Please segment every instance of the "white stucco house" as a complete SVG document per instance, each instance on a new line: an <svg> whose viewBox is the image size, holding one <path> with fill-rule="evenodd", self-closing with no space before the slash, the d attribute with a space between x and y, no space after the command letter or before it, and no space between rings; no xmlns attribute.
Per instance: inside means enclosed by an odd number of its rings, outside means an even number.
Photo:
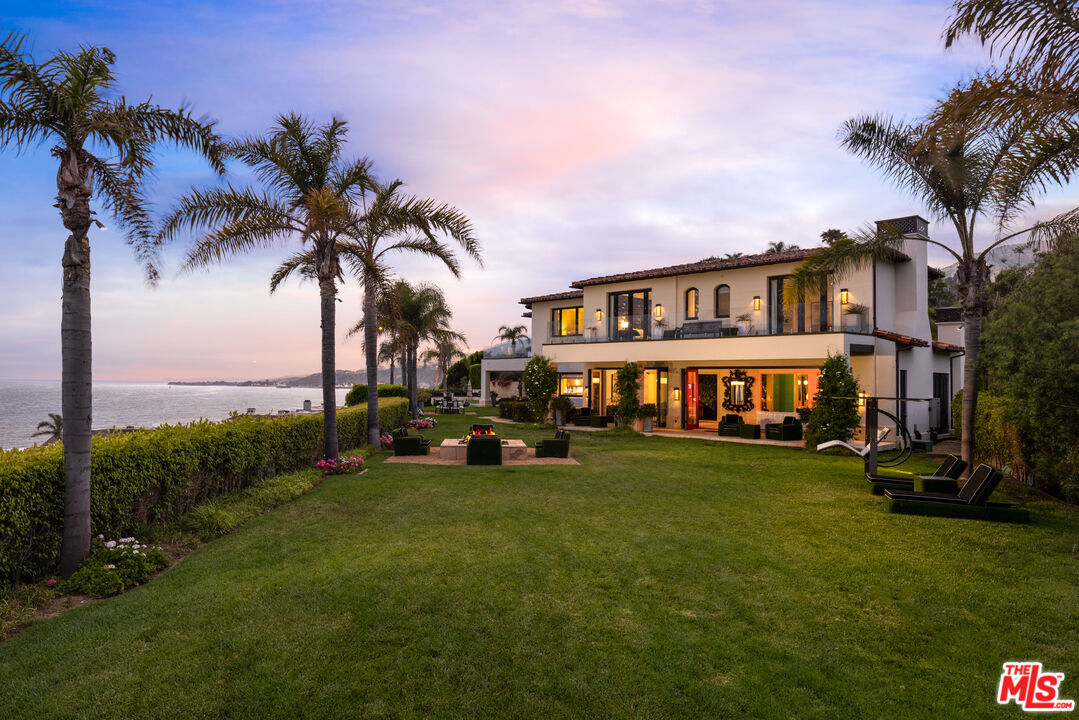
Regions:
<svg viewBox="0 0 1079 720"><path fill-rule="evenodd" d="M903 250L891 262L882 262L834 280L826 294L793 308L783 303L784 281L813 251L808 249L716 259L625 272L573 281L570 290L523 298L519 301L531 312L533 353L541 353L555 363L560 374L559 391L602 414L613 401L614 374L625 362L636 362L643 370L642 401L658 406L657 425L669 429L713 429L724 415L737 412L746 423L779 422L810 402L816 391L818 369L830 353L844 352L866 395L927 400L919 402L884 401L879 405L903 418L910 429L947 431L951 426L950 399L962 385L959 343L932 341L928 312L928 282L932 271L927 264L928 223L919 216L882 220L905 235Z"/></svg>

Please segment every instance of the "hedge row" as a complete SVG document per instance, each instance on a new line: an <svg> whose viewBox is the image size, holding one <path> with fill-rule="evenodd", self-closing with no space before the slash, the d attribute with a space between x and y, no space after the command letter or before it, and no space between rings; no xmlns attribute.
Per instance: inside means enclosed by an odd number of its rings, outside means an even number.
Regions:
<svg viewBox="0 0 1079 720"><path fill-rule="evenodd" d="M143 525L167 521L191 509L201 501L246 486L255 480L309 467L320 458L323 445L323 419L321 414L275 418L240 417L224 422L203 421L92 439L91 515L92 533L112 538L132 534ZM0 452L0 582L41 578L54 568L58 559L64 512L64 471L62 446L54 446ZM358 447L366 441L366 407L341 409L337 414L340 447ZM407 400L393 399L380 404L380 427L395 428L407 420Z"/></svg>
<svg viewBox="0 0 1079 720"><path fill-rule="evenodd" d="M346 395L345 404L350 407L366 403L368 399L368 386L365 384L354 384L352 388ZM395 384L379 384L377 387L377 394L379 398L390 397L408 398L408 389L405 385Z"/></svg>
<svg viewBox="0 0 1079 720"><path fill-rule="evenodd" d="M535 420L531 405L527 401L505 400L500 400L498 403L500 417L513 420L519 422L534 422Z"/></svg>

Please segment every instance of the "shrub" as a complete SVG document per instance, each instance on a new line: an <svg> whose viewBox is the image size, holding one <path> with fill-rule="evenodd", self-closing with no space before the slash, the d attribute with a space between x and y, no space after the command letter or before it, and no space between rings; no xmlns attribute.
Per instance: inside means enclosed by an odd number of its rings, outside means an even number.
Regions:
<svg viewBox="0 0 1079 720"><path fill-rule="evenodd" d="M345 402L347 406L351 407L366 404L368 397L368 386L365 384L356 384L346 395ZM404 398L408 398L408 390L405 385L393 384L379 384L377 390L377 394L379 398L399 397ZM420 390L421 394L428 391ZM429 392L427 399L430 398Z"/></svg>
<svg viewBox="0 0 1079 720"><path fill-rule="evenodd" d="M640 406L639 396L640 388L639 384L640 368L636 363L628 362L617 371L615 382L615 391L619 398L613 412L620 426L630 425L637 417Z"/></svg>
<svg viewBox="0 0 1079 720"><path fill-rule="evenodd" d="M168 566L168 559L159 548L153 548L139 543L132 537L106 542L102 535L92 541L90 553L70 579L62 584L62 590L69 593L97 596L107 596L116 594L128 588L147 582L153 573Z"/></svg>
<svg viewBox="0 0 1079 720"><path fill-rule="evenodd" d="M522 381L525 392L529 399L532 414L539 423L545 421L548 415L551 399L558 386L558 375L557 371L547 358L542 355L536 355L529 360L524 370Z"/></svg>
<svg viewBox="0 0 1079 720"><path fill-rule="evenodd" d="M642 419L655 418L657 415L658 410L656 405L652 403L642 404L638 413L638 417Z"/></svg>
<svg viewBox="0 0 1079 720"><path fill-rule="evenodd" d="M347 457L339 457L336 459L324 459L315 464L321 470L322 476L337 475L344 475L362 472L365 468L365 460L360 457L351 456Z"/></svg>
<svg viewBox="0 0 1079 720"><path fill-rule="evenodd" d="M469 372L470 383L473 390L480 389L482 378L482 365L479 363L470 365Z"/></svg>
<svg viewBox="0 0 1079 720"><path fill-rule="evenodd" d="M962 439L962 408L963 390L961 389L952 397L951 408L954 433L957 439Z"/></svg>
<svg viewBox="0 0 1079 720"><path fill-rule="evenodd" d="M243 417L223 422L202 421L92 439L92 470L91 522L94 534L123 535L147 524L173 520L207 499L250 485L253 481L312 466L322 454L323 417L316 414L275 418ZM64 515L64 483L63 450L59 444L45 447L0 452L0 578L13 583L45 576L57 561ZM339 441L342 447L359 447L366 439L366 407L353 407L338 412ZM399 399L382 404L379 411L381 427L398 427L407 418L407 403Z"/></svg>
<svg viewBox="0 0 1079 720"><path fill-rule="evenodd" d="M518 422L535 422L536 420L532 404L528 402L520 401L512 404L512 419Z"/></svg>
<svg viewBox="0 0 1079 720"><path fill-rule="evenodd" d="M820 369L817 391L812 409L807 413L800 413L806 423L805 436L805 446L813 450L818 444L833 440L849 441L861 423L856 400L838 398L845 397L853 398L858 396L860 388L851 371L845 355L840 353L835 355L830 355Z"/></svg>

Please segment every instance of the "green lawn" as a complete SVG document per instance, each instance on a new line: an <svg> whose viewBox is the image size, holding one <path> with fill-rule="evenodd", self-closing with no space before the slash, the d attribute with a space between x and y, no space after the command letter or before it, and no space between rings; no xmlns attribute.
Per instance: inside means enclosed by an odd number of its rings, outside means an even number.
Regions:
<svg viewBox="0 0 1079 720"><path fill-rule="evenodd" d="M535 717L715 718L1019 717L1017 706L997 706L994 696L1003 661L1034 660L1064 675L1063 697L1079 699L1079 564L1071 553L1079 538L1079 511L1047 504L1032 506L1032 526L888 515L861 476L860 461L768 447L612 433L574 433L572 452L583 465L479 468L386 464L376 455L366 476L330 478L316 490L212 542L145 587L30 627L0 645L0 718ZM446 418L431 438L460 435L474 417ZM503 435L533 441L551 432L504 425Z"/></svg>

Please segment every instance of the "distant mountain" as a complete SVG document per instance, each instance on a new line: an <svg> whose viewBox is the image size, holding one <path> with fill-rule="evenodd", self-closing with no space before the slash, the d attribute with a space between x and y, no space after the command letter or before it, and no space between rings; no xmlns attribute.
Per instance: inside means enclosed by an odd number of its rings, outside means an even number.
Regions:
<svg viewBox="0 0 1079 720"><path fill-rule="evenodd" d="M286 376L269 379L241 381L212 381L190 382L180 381L168 383L174 385L216 385L239 386L267 386L284 385L303 388L322 388L322 373L314 373L309 375L299 376ZM336 385L347 386L366 383L366 371L336 370ZM422 366L417 369L417 379L420 387L433 387L438 374L436 365ZM378 383L390 383L390 369L379 367ZM394 383L402 383L400 368L395 368Z"/></svg>
<svg viewBox="0 0 1079 720"><path fill-rule="evenodd" d="M986 260L991 267L991 273L993 277L1002 270L1007 268L1024 266L1032 264L1036 259L1036 251L1023 243L999 245L988 253ZM955 278L958 265L954 264L940 268L950 280Z"/></svg>

